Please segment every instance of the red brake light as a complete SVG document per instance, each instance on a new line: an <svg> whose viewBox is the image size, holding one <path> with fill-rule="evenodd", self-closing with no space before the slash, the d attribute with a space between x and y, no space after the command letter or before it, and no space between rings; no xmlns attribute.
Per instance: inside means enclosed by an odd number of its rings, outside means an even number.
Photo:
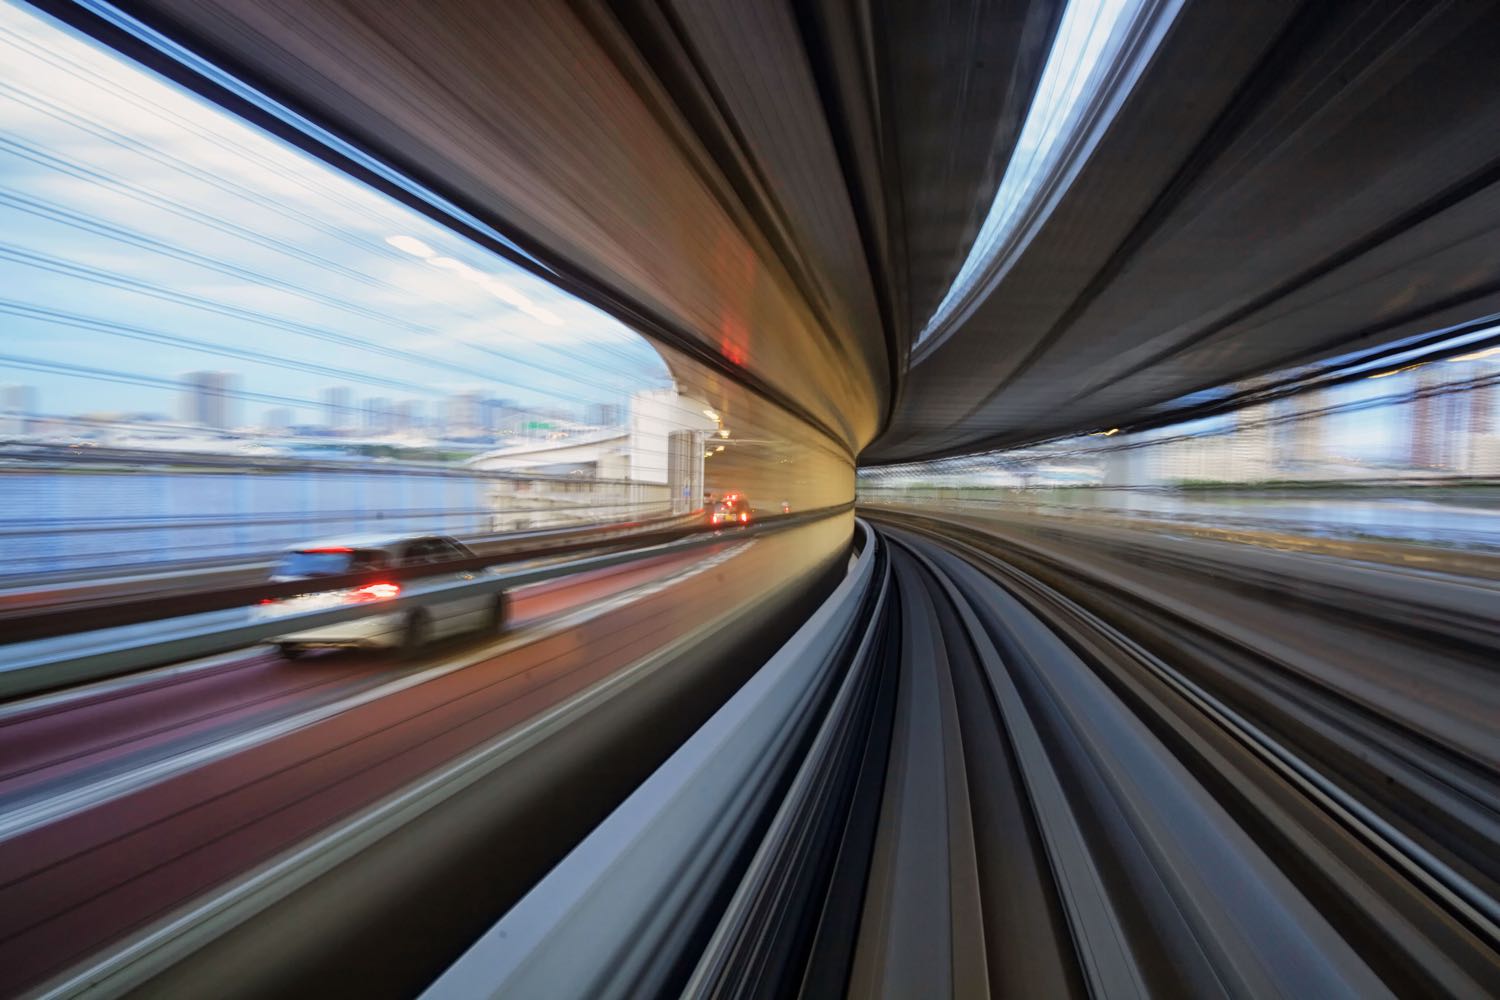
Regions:
<svg viewBox="0 0 1500 1000"><path fill-rule="evenodd" d="M742 523L748 521L748 514L745 512L740 512L740 520Z"/></svg>
<svg viewBox="0 0 1500 1000"><path fill-rule="evenodd" d="M347 554L353 551L350 547L319 547L317 548L309 548L300 550L305 553L324 554Z"/></svg>
<svg viewBox="0 0 1500 1000"><path fill-rule="evenodd" d="M401 586L397 583L387 582L377 582L354 589L350 595L355 601L367 601L389 599L399 596Z"/></svg>

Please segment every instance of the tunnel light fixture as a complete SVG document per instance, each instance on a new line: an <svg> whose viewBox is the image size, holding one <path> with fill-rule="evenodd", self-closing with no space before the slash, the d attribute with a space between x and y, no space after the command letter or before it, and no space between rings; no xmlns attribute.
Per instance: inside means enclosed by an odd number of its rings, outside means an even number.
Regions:
<svg viewBox="0 0 1500 1000"><path fill-rule="evenodd" d="M730 436L730 431L726 428L722 428L717 431L719 437L726 439Z"/></svg>
<svg viewBox="0 0 1500 1000"><path fill-rule="evenodd" d="M726 449L724 445L717 445L714 450L716 452L722 452Z"/></svg>
<svg viewBox="0 0 1500 1000"><path fill-rule="evenodd" d="M1155 52L1185 0L1068 0L1029 108L986 217L957 276L917 338L916 347L935 346L947 332L957 327L982 297L1009 270L1086 161Z"/></svg>
<svg viewBox="0 0 1500 1000"><path fill-rule="evenodd" d="M709 409L704 409L702 412L707 418L716 422L719 422L721 418L717 413Z"/></svg>

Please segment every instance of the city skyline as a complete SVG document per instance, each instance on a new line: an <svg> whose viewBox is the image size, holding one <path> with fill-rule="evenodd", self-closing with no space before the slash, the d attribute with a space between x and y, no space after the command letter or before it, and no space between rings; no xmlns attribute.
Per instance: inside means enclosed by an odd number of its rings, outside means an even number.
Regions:
<svg viewBox="0 0 1500 1000"><path fill-rule="evenodd" d="M0 29L14 49L16 78L26 80L26 100L0 104L0 123L12 144L0 153L0 176L15 196L0 208L0 221L16 251L1 263L0 329L6 342L0 382L33 385L56 414L95 412L181 414L178 381L185 374L233 368L238 384L220 396L227 412L212 422L260 425L272 411L287 409L303 424L329 382L349 385L359 397L440 399L476 389L531 405L603 402L667 380L665 364L649 343L604 313L146 71L111 55L42 15L2 4Z"/></svg>
<svg viewBox="0 0 1500 1000"><path fill-rule="evenodd" d="M116 411L51 412L40 407L38 387L24 384L0 385L0 411L4 433L21 435L44 431L53 426L87 425L96 430L115 425L123 428L154 424L166 429L199 430L237 434L310 432L352 437L415 432L477 436L515 431L525 423L546 420L584 425L622 426L629 407L624 403L582 403L571 406L527 406L477 390L456 393L426 406L427 400L356 396L349 386L327 386L322 406L311 413L311 419L298 421L291 407L266 408L259 421L234 421L235 401L229 393L236 377L234 372L192 372L182 377L176 412Z"/></svg>

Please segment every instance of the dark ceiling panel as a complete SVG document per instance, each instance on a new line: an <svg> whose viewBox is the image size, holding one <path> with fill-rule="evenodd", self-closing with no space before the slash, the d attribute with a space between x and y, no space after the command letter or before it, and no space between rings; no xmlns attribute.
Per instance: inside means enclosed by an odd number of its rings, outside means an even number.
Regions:
<svg viewBox="0 0 1500 1000"><path fill-rule="evenodd" d="M1489 3L1323 3L1303 5L1190 3L1113 129L1036 240L964 327L908 371L901 408L864 460L886 462L998 447L1080 430L1129 424L1155 406L1202 389L1495 312L1500 278L1500 127L1500 63L1483 55L1500 43L1500 18Z"/></svg>
<svg viewBox="0 0 1500 1000"><path fill-rule="evenodd" d="M955 0L925 3L876 0L874 6L885 112L893 139L895 162L892 177L902 225L907 299L906 332L913 337L932 315L958 273L987 214L1030 105L1064 5L1056 0Z"/></svg>

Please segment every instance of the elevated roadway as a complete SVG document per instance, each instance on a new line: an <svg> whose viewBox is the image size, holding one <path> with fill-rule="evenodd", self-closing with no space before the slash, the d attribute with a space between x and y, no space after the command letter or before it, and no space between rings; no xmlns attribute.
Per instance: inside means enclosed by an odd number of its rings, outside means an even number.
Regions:
<svg viewBox="0 0 1500 1000"><path fill-rule="evenodd" d="M319 655L290 664L261 649L165 668L7 704L0 709L0 912L0 960L6 993L36 984L97 953L130 948L142 931L158 930L318 836L509 733L524 732L563 711L592 718L585 740L599 755L553 760L552 785L508 804L507 817L470 830L478 849L500 837L494 879L473 880L473 872L449 871L466 888L450 886L424 904L406 900L403 919L373 908L364 917L407 941L358 977L347 967L370 942L353 924L302 940L306 956L282 955L275 974L304 988L320 966L332 982L420 986L462 947L462 937L435 928L472 921L504 903L497 886L523 887L684 736L752 670L826 568L828 524L761 538L726 537L717 544L516 590L512 626L503 637L445 644L415 663L360 653ZM599 722L613 711L626 711L624 721Z"/></svg>

